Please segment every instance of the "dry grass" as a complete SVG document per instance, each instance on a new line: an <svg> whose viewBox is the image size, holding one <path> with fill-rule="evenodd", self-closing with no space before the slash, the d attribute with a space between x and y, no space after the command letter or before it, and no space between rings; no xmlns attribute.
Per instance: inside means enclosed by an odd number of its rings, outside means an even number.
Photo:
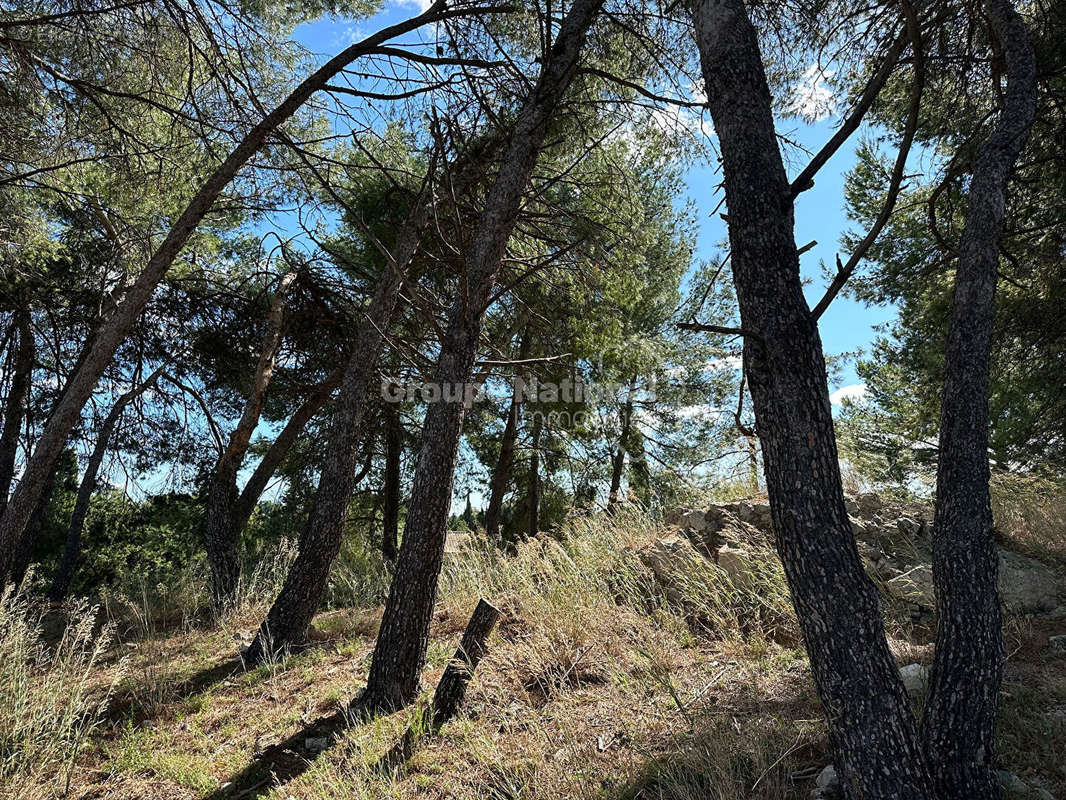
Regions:
<svg viewBox="0 0 1066 800"><path fill-rule="evenodd" d="M806 799L817 771L827 762L823 722L776 562L766 542L745 542L745 548L759 555L758 569L733 581L702 557L681 563L665 588L643 563L638 553L661 533L649 519L635 514L612 520L577 519L561 541L527 542L509 556L478 542L446 564L423 684L431 690L453 650L478 596L488 597L506 612L470 690L464 713L397 770L379 770L382 757L398 740L419 709L358 723L340 713L364 681L381 609L369 604L327 612L316 618L316 647L284 662L244 671L236 650L265 610L249 600L220 626L206 626L172 607L165 627L149 604L123 617L136 636L61 676L38 670L31 678L35 693L82 673L81 707L96 708L118 681L108 712L79 730L82 744L66 762L73 799L170 800L380 798L531 799L569 797L593 800L731 798ZM1028 621L1014 621L1002 740L1007 768L1043 775L1053 792L1066 790L1066 776L1053 775L1053 753L1066 750L1066 729L1046 712L1066 702L1061 665L1047 659L1046 630ZM366 565L342 567L337 591L372 602L384 578ZM53 774L25 769L3 790L11 797L62 797ZM904 662L927 659L930 650L900 637L894 647ZM269 598L268 577L256 589Z"/></svg>

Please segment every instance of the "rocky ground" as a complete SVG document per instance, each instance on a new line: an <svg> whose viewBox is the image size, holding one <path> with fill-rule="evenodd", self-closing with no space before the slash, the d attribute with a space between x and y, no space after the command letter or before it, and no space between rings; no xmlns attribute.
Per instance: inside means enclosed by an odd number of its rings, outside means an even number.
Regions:
<svg viewBox="0 0 1066 800"><path fill-rule="evenodd" d="M918 705L925 694L932 649L935 603L932 569L932 508L921 504L886 500L873 492L846 499L853 535L867 572L884 594L890 614L897 615L896 625L889 624L890 631L902 634L922 660L901 665L900 673L909 694ZM680 509L668 518L677 531L666 534L642 552L642 559L665 584L670 585L677 561L698 552L742 584L758 567L760 545L773 540L769 502L755 499L712 506L704 509ZM1060 574L1051 566L1002 544L999 548L999 592L1009 622L1023 621L1031 629L1044 630L1043 652L1026 652L1027 659L1007 662L1006 683L1035 680L1033 664L1054 663L1066 655L1066 594ZM1038 776L1031 783L1003 769L998 774L1006 793L1012 797L1055 800ZM839 783L832 765L822 770L811 793L813 799L837 797ZM1066 706L1055 707L1045 713L1053 720L1066 720ZM1048 765L1066 777L1066 755L1060 765Z"/></svg>

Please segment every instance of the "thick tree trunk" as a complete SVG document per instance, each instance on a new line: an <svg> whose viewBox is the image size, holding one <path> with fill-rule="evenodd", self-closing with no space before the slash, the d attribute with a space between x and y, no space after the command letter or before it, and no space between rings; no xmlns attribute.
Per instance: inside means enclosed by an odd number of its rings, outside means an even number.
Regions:
<svg viewBox="0 0 1066 800"><path fill-rule="evenodd" d="M57 601L62 600L68 592L81 551L81 539L92 496L96 488L98 473L109 445L111 437L126 407L155 383L165 368L161 365L148 378L119 397L111 408L98 433L96 442L88 460L68 527L63 556L48 593L50 599Z"/></svg>
<svg viewBox="0 0 1066 800"><path fill-rule="evenodd" d="M422 233L429 221L432 205L431 197L417 198L408 221L403 225L354 339L354 346L346 365L331 426L329 445L312 508L301 538L299 552L282 587L245 658L248 663L257 663L269 657L286 652L302 644L308 627L324 596L333 562L340 550L348 508L355 485L355 471L368 397L377 372L377 364L408 267L417 251Z"/></svg>
<svg viewBox="0 0 1066 800"><path fill-rule="evenodd" d="M266 316L266 327L251 387L240 418L216 464L208 490L204 526L204 542L212 577L213 596L216 613L222 611L235 600L240 579L239 539L236 534L234 516L238 500L237 478L250 444L252 435L260 420L267 393L281 347L287 295L297 277L296 272L289 272L282 277Z"/></svg>
<svg viewBox="0 0 1066 800"><path fill-rule="evenodd" d="M340 383L345 370L339 366L323 382L318 385L292 415L261 459L239 495L232 515L233 539L238 539L246 526L270 480L295 443L306 426L328 400Z"/></svg>
<svg viewBox="0 0 1066 800"><path fill-rule="evenodd" d="M385 461L382 493L383 515L382 553L387 562L394 563L398 554L399 532L399 518L401 479L402 433L399 404L386 402L383 411L385 418L384 434L385 446Z"/></svg>
<svg viewBox="0 0 1066 800"><path fill-rule="evenodd" d="M470 380L485 313L521 203L550 122L575 73L588 29L602 5L602 0L575 0L560 26L558 37L543 63L541 74L519 113L466 258L464 289L449 312L449 319L434 379L441 387L457 389L458 396L428 406L402 545L387 602L362 703L365 711L401 707L411 702L418 693L442 560L458 450L465 408L462 390Z"/></svg>
<svg viewBox="0 0 1066 800"><path fill-rule="evenodd" d="M53 470L69 434L78 422L83 408L118 347L153 295L156 287L218 197L277 129L297 112L305 102L355 59L373 52L392 38L415 30L430 22L470 13L463 9L447 9L445 0L437 0L424 13L403 22L385 28L350 46L324 64L301 83L273 110L254 126L201 186L174 224L134 283L130 286L110 317L101 324L93 335L92 348L69 381L64 394L54 410L28 462L23 476L0 520L0 583L9 576L17 544Z"/></svg>
<svg viewBox="0 0 1066 800"><path fill-rule="evenodd" d="M818 331L802 290L790 190L776 141L770 96L755 30L742 0L701 0L695 5L694 21L711 113L721 145L734 279L745 337L744 357L761 445L775 537L809 655L813 677L825 710L835 762L846 799L923 800L933 796L914 721L884 633L878 591L864 572L845 511L823 353Z"/></svg>
<svg viewBox="0 0 1066 800"><path fill-rule="evenodd" d="M529 471L528 506L528 526L527 533L530 538L534 538L539 534L540 498L540 444L543 427L543 415L539 412L535 412L531 434L531 446Z"/></svg>
<svg viewBox="0 0 1066 800"><path fill-rule="evenodd" d="M12 346L14 353L11 385L4 406L3 426L0 430L0 509L6 507L14 475L19 441L29 396L31 381L36 355L34 334L32 329L30 309L28 304L17 310L13 324L15 340Z"/></svg>
<svg viewBox="0 0 1066 800"><path fill-rule="evenodd" d="M923 742L940 800L998 799L1000 792L994 771L995 723L1003 657L997 578L998 564L989 489L988 432L989 352L1008 177L1029 135L1036 108L1036 66L1031 38L1023 20L1008 0L984 0L985 11L1007 62L1007 92L998 125L976 158L969 193L968 215L961 239L946 357L942 402L934 531L934 575L938 616L936 652L922 727Z"/></svg>
<svg viewBox="0 0 1066 800"><path fill-rule="evenodd" d="M46 481L45 486L37 505L34 509L19 541L15 553L11 573L10 581L16 589L21 585L29 569L36 544L40 536L47 512L52 500L57 477L54 471Z"/></svg>

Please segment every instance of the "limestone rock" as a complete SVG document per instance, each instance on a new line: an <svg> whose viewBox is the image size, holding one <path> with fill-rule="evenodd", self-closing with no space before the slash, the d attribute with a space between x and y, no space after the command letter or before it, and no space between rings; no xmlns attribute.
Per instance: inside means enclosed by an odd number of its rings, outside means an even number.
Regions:
<svg viewBox="0 0 1066 800"><path fill-rule="evenodd" d="M908 695L912 698L921 697L925 692L927 687L929 676L929 671L926 666L919 664L911 664L900 668L899 673L905 689Z"/></svg>
<svg viewBox="0 0 1066 800"><path fill-rule="evenodd" d="M886 584L887 591L892 596L923 608L935 608L935 598L932 567L923 564L914 567L901 575L890 580Z"/></svg>
<svg viewBox="0 0 1066 800"><path fill-rule="evenodd" d="M1009 608L1018 612L1029 613L1053 610L1058 604L1058 582L1053 572L1039 561L1011 551L1000 549L999 554L999 588L1002 602Z"/></svg>
<svg viewBox="0 0 1066 800"><path fill-rule="evenodd" d="M884 504L880 496L872 492L859 494L856 499L856 503L860 514L864 517L873 517L873 515L882 510Z"/></svg>
<svg viewBox="0 0 1066 800"><path fill-rule="evenodd" d="M812 800L830 800L834 798L838 798L841 794L841 788L839 778L833 765L829 765L820 772L816 779L816 787L811 793Z"/></svg>
<svg viewBox="0 0 1066 800"><path fill-rule="evenodd" d="M746 551L726 545L719 549L716 560L719 567L725 571L735 585L739 587L751 586L752 580L752 558Z"/></svg>

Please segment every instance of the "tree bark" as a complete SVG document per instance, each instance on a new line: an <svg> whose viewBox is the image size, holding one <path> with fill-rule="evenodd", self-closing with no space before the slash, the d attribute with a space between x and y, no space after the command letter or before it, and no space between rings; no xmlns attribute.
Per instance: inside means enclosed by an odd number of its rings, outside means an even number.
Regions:
<svg viewBox="0 0 1066 800"><path fill-rule="evenodd" d="M431 712L430 731L436 731L444 724L454 718L462 704L468 684L487 650L487 642L501 615L500 611L484 599L480 599L469 621L457 650L445 670L435 691Z"/></svg>
<svg viewBox="0 0 1066 800"><path fill-rule="evenodd" d="M382 492L383 513L382 552L384 559L393 564L398 556L399 529L399 516L401 481L402 431L399 404L386 402L383 409L385 417L384 435L385 445L385 462Z"/></svg>
<svg viewBox="0 0 1066 800"><path fill-rule="evenodd" d="M153 295L156 287L221 193L278 128L296 113L306 101L355 59L373 52L392 38L416 30L426 23L471 13L469 9L448 9L445 0L436 0L424 13L383 29L348 47L305 79L277 106L248 131L240 142L200 187L173 225L139 276L128 289L110 316L95 330L91 350L69 381L38 442L15 492L0 519L0 584L9 576L17 544L42 493L71 431L78 422L84 406L120 344Z"/></svg>
<svg viewBox="0 0 1066 800"><path fill-rule="evenodd" d="M506 493L512 467L517 436L521 404L516 393L512 398L509 408L506 423L501 437L500 450L490 484L489 500L486 508L485 525L487 537L493 540L499 539L503 499Z"/></svg>
<svg viewBox="0 0 1066 800"><path fill-rule="evenodd" d="M208 490L204 526L204 542L212 577L213 602L217 614L234 602L240 581L240 558L238 533L235 528L235 514L238 496L237 477L251 442L251 437L260 420L267 392L281 347L287 296L297 276L294 271L282 276L266 316L266 327L251 388L238 422L216 464Z"/></svg>
<svg viewBox="0 0 1066 800"><path fill-rule="evenodd" d="M319 384L291 416L259 462L238 497L232 517L233 537L238 539L247 524L270 480L308 423L328 400L340 383L344 373L343 367L338 367L324 381Z"/></svg>
<svg viewBox="0 0 1066 800"><path fill-rule="evenodd" d="M436 734L442 726L455 717L461 707L468 686L487 649L487 642L501 615L500 611L482 598L475 609L464 632L460 645L437 685L432 703L426 714L422 731L418 731L412 726L407 730L399 743L388 751L378 763L376 771L388 774L412 757L421 739Z"/></svg>
<svg viewBox="0 0 1066 800"><path fill-rule="evenodd" d="M531 445L529 475L528 506L528 528L527 533L530 538L534 538L539 534L540 490L540 481L539 477L540 465L540 443L543 427L543 415L538 411L534 416L531 434Z"/></svg>
<svg viewBox="0 0 1066 800"><path fill-rule="evenodd" d="M490 493L485 515L485 526L487 538L497 541L500 537L500 523L503 501L509 482L517 438L521 409L520 395L517 384L514 388L506 422L501 438L500 450L490 483ZM528 357L532 344L532 337L527 333L523 333L519 347L518 360L523 361ZM522 375L519 370L515 377Z"/></svg>
<svg viewBox="0 0 1066 800"><path fill-rule="evenodd" d="M409 265L417 251L422 234L429 221L432 205L430 196L417 199L408 220L401 228L391 255L379 279L363 320L358 326L352 351L346 365L331 426L329 445L309 519L301 536L299 551L280 592L245 656L246 663L254 664L273 656L282 654L302 644L308 627L324 596L332 563L340 550L348 508L355 485L355 471L369 391L377 372L377 363Z"/></svg>
<svg viewBox="0 0 1066 800"><path fill-rule="evenodd" d="M364 711L402 707L417 697L443 553L465 405L461 396L429 405L426 413L404 536L362 701ZM544 60L540 76L519 113L466 258L463 291L452 306L434 380L442 387L464 387L470 380L485 313L520 206L550 122L575 73L588 30L603 0L575 0L560 26L557 39Z"/></svg>
<svg viewBox="0 0 1066 800"><path fill-rule="evenodd" d="M619 502L624 499L621 495L621 483L624 472L625 459L629 444L633 410L633 396L635 384L635 378L629 384L626 399L619 409L620 434L618 444L611 460L612 469L607 508L608 513L614 513Z"/></svg>
<svg viewBox="0 0 1066 800"><path fill-rule="evenodd" d="M0 430L0 509L6 507L14 475L19 441L30 392L32 374L36 357L36 350L30 310L28 303L17 310L14 321L15 338L12 379L4 408L3 426Z"/></svg>
<svg viewBox="0 0 1066 800"><path fill-rule="evenodd" d="M863 570L845 509L823 353L817 328L802 291L791 194L775 136L771 100L756 33L742 0L699 0L694 9L695 32L712 116L721 147L733 272L745 338L744 359L753 401L776 542L803 633L813 677L825 710L834 758L845 798L912 800L932 798L931 785L907 699L884 633L878 592Z"/></svg>
<svg viewBox="0 0 1066 800"><path fill-rule="evenodd" d="M36 543L40 535L54 492L57 476L54 470L47 480L40 498L30 517L17 545L11 570L10 582L16 589L21 586L31 564Z"/></svg>
<svg viewBox="0 0 1066 800"><path fill-rule="evenodd" d="M164 370L164 366L160 366L145 380L132 388L117 399L100 428L96 442L88 460L78 493L67 532L63 556L48 593L50 599L56 601L62 600L68 592L81 551L81 539L92 496L97 486L97 476L110 442L111 437L126 407L155 383Z"/></svg>
<svg viewBox="0 0 1066 800"><path fill-rule="evenodd" d="M1009 0L984 0L985 12L1006 59L1007 87L1004 105L996 128L975 158L967 218L961 238L946 356L941 415L934 529L934 582L937 600L937 648L922 725L923 742L940 800L999 798L1000 791L994 770L995 724L1003 658L1000 610L997 586L998 563L989 490L988 429L989 358L999 253L1009 175L1029 135L1035 113L1037 89L1035 57L1029 30Z"/></svg>

